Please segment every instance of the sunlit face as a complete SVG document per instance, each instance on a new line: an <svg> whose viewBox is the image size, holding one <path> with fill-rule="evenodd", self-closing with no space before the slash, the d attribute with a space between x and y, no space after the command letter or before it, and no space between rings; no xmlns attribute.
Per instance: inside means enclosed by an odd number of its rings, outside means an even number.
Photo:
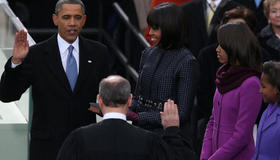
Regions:
<svg viewBox="0 0 280 160"><path fill-rule="evenodd" d="M53 14L53 20L54 24L58 27L58 31L60 35L63 39L69 43L73 43L76 39L85 23L86 19L86 16L83 14L82 7L80 4L63 4L61 7L61 8L57 15L55 14Z"/></svg>
<svg viewBox="0 0 280 160"><path fill-rule="evenodd" d="M280 27L280 2L278 1L276 2L271 4L269 10L269 19L273 27Z"/></svg>
<svg viewBox="0 0 280 160"><path fill-rule="evenodd" d="M262 93L264 102L267 103L274 103L278 101L277 94L279 92L277 88L277 87L271 85L268 80L268 76L266 74L262 74L261 77L261 85L260 92Z"/></svg>
<svg viewBox="0 0 280 160"><path fill-rule="evenodd" d="M217 59L218 57L219 62L223 64L228 63L228 56L223 48L219 45L218 46L216 49L217 55Z"/></svg>
<svg viewBox="0 0 280 160"><path fill-rule="evenodd" d="M151 42L152 40L153 45L158 45L159 42L161 38L161 29L160 28L156 29L154 29L151 27L149 31L149 35L151 38Z"/></svg>

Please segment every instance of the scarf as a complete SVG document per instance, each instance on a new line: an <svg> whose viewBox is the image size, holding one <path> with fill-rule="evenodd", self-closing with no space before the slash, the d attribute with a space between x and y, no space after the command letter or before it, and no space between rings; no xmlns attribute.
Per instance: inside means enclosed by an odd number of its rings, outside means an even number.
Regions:
<svg viewBox="0 0 280 160"><path fill-rule="evenodd" d="M245 80L249 77L253 76L257 76L259 79L261 75L261 69L259 68L254 68L238 66L231 66L228 64L223 64L218 70L216 74L216 84L218 89L221 94L223 94L227 92L240 86L243 82Z"/></svg>

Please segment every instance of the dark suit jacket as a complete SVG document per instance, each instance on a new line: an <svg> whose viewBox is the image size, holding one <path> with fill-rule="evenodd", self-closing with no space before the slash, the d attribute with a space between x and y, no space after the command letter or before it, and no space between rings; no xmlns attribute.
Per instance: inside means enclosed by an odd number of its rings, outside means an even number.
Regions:
<svg viewBox="0 0 280 160"><path fill-rule="evenodd" d="M262 30L258 36L261 46L266 49L266 50L269 54L269 60L279 61L280 59L280 41L278 37L275 34L272 28L272 27L271 23L264 28Z"/></svg>
<svg viewBox="0 0 280 160"><path fill-rule="evenodd" d="M207 123L212 112L213 101L213 97L215 92L216 86L215 79L216 81L216 73L218 69L222 64L218 61L216 49L218 45L217 43L207 46L201 50L198 59L200 66L200 79L198 92L197 96L198 108L198 115L203 117L198 117L201 118L205 118Z"/></svg>
<svg viewBox="0 0 280 160"><path fill-rule="evenodd" d="M224 13L229 10L234 8L238 6L240 6L240 4L232 0L222 0L219 5L216 9L210 24L210 30L207 34L206 19L207 15L206 10L206 0L194 0L192 1L187 3L183 5L182 6L183 9L188 22L188 26L187 26L189 37L189 48L193 54L197 57L199 53L200 49L201 49L207 45L217 42L216 33L216 27L219 25Z"/></svg>
<svg viewBox="0 0 280 160"><path fill-rule="evenodd" d="M139 114L139 120L134 124L146 129L156 132L162 133L163 131L161 123L160 113L161 112L154 107L150 107L147 105L142 104L135 98L138 96L144 97L144 99L161 102L163 103L170 99L174 100L174 102L178 105L178 109L180 120L180 127L187 132L189 125L191 112L193 107L195 94L196 94L198 74L199 74L198 62L189 50L185 48L170 50L164 50L157 47L152 47L145 50L142 54L140 65L139 77L136 88L134 97L130 109Z"/></svg>
<svg viewBox="0 0 280 160"><path fill-rule="evenodd" d="M71 133L67 138L64 143L58 155L57 160L162 160L179 159L184 159L189 158L188 156L184 157L187 153L190 153L187 143L180 137L179 132L177 127L173 127L167 128L166 133L164 137L164 141L157 135L150 132L134 126L129 124L125 121L120 119L107 119L95 124L80 128ZM166 142L170 145L170 149L169 147L165 142Z"/></svg>
<svg viewBox="0 0 280 160"><path fill-rule="evenodd" d="M31 139L30 158L35 160L44 159L50 160L55 159L57 153L65 137L73 130L81 126L95 122L95 115L88 110L89 106L89 102L95 101L98 90L99 81L103 78L107 76L108 72L107 63L107 48L103 45L97 42L90 41L81 37L79 41L79 55L80 59L79 66L79 73L74 93L71 88L61 62L57 41L57 35L55 35L43 42L30 47L30 51L22 64L13 69L11 67L11 57L5 65L5 71L2 76L0 84L0 99L4 102L8 102L18 100L22 94L28 87L32 86L33 108L33 115L31 131Z"/></svg>

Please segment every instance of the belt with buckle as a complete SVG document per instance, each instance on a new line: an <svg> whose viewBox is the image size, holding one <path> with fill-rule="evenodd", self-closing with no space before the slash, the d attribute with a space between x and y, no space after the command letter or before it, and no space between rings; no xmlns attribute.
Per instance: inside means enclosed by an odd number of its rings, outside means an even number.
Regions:
<svg viewBox="0 0 280 160"><path fill-rule="evenodd" d="M143 105L148 108L154 108L160 111L163 111L164 102L160 102L152 100L146 99L141 96L136 96L135 98L139 104Z"/></svg>

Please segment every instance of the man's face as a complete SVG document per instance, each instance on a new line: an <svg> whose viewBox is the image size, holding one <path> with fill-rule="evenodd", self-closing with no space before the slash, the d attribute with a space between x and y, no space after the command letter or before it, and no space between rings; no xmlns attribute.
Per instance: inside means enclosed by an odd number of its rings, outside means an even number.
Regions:
<svg viewBox="0 0 280 160"><path fill-rule="evenodd" d="M54 24L58 27L58 31L60 35L63 39L69 43L73 43L76 39L85 23L86 19L86 15L84 15L82 10L82 6L78 4L63 4L61 7L61 8L57 15L55 14L53 14L53 20Z"/></svg>

